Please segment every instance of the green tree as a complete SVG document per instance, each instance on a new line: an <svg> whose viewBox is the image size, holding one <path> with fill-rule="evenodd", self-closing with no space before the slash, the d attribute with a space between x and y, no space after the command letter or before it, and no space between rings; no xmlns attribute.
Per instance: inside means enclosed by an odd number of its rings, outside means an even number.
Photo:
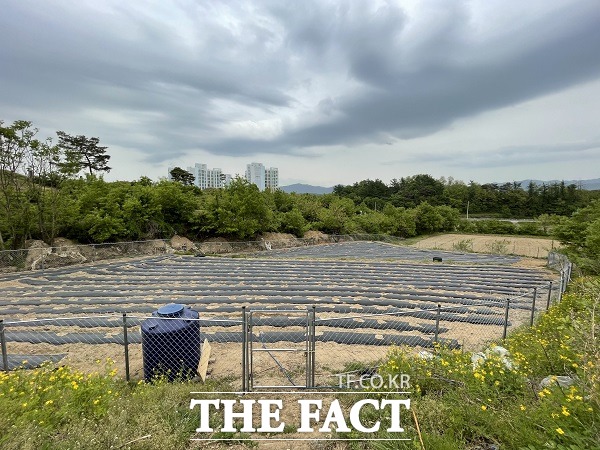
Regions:
<svg viewBox="0 0 600 450"><path fill-rule="evenodd" d="M442 205L435 208L437 213L442 217L442 220L439 231L455 231L460 221L460 214L458 210L448 206Z"/></svg>
<svg viewBox="0 0 600 450"><path fill-rule="evenodd" d="M51 244L57 236L63 220L69 200L61 194L60 186L63 181L63 177L60 171L61 151L57 145L53 145L51 139L44 141L34 141L30 152L29 169L31 176L29 178L30 196L36 205L37 215L37 227L42 239Z"/></svg>
<svg viewBox="0 0 600 450"><path fill-rule="evenodd" d="M194 184L195 178L193 174L179 167L174 167L169 173L171 177L172 181L178 182L186 186L190 186Z"/></svg>
<svg viewBox="0 0 600 450"><path fill-rule="evenodd" d="M566 247L566 251L569 255L577 263L579 267L591 273L600 273L600 200L596 200L586 207L578 210L569 218L562 218L554 230L555 235Z"/></svg>
<svg viewBox="0 0 600 450"><path fill-rule="evenodd" d="M323 201L325 207L320 209L318 215L318 229L327 233L344 234L352 231L351 221L354 217L355 213L355 206L353 201L347 198L340 198L332 194L330 194L322 197Z"/></svg>
<svg viewBox="0 0 600 450"><path fill-rule="evenodd" d="M415 210L416 234L425 234L442 230L444 218L438 211L438 210L427 202L422 202Z"/></svg>
<svg viewBox="0 0 600 450"><path fill-rule="evenodd" d="M307 224L302 214L298 208L293 208L293 209L284 213L281 213L280 224L280 230L284 232L293 234L298 237L302 237L306 230Z"/></svg>
<svg viewBox="0 0 600 450"><path fill-rule="evenodd" d="M107 147L99 146L99 138L95 137L88 138L82 135L74 136L68 134L63 131L57 131L58 139L58 146L64 151L64 160L61 164L62 172L69 176L76 175L83 170L89 171L89 175L93 176L95 172L108 172L112 169L107 165L110 159L110 155L106 154Z"/></svg>
<svg viewBox="0 0 600 450"><path fill-rule="evenodd" d="M402 237L411 237L416 235L416 223L415 210L408 210L405 208L399 207L395 207L389 204L384 207L383 212L388 218L388 222L389 226L388 231L391 235Z"/></svg>
<svg viewBox="0 0 600 450"><path fill-rule="evenodd" d="M274 215L265 196L261 193L256 185L250 183L243 179L236 177L226 188L215 190L204 205L204 207L197 210L194 219L197 229L202 232L211 232L222 235L245 239L253 236L261 232L273 230L274 226Z"/></svg>
<svg viewBox="0 0 600 450"><path fill-rule="evenodd" d="M399 181L397 180L392 180L390 191L392 192L391 201L395 206L410 207L415 207L425 201L432 205L439 205L443 203L444 199L444 183L427 174L419 174L419 175L403 178Z"/></svg>
<svg viewBox="0 0 600 450"><path fill-rule="evenodd" d="M14 248L22 247L27 238L40 237L51 243L57 232L60 201L58 189L61 179L58 169L61 156L59 148L52 145L51 140L41 141L36 138L38 131L29 121L18 120L6 128L0 120L0 208L4 213L0 218L0 247L4 246L3 234L7 233Z"/></svg>

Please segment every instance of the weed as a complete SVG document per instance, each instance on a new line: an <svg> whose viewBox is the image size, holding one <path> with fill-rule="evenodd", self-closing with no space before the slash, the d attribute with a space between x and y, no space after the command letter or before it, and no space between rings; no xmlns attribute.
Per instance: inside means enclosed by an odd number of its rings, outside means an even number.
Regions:
<svg viewBox="0 0 600 450"><path fill-rule="evenodd" d="M510 242L509 240L504 239L502 240L496 240L490 243L486 244L486 247L489 253L494 254L499 254L503 255L508 254L508 250Z"/></svg>
<svg viewBox="0 0 600 450"><path fill-rule="evenodd" d="M452 244L452 250L456 251L472 253L474 251L473 246L473 239L466 239L458 241Z"/></svg>

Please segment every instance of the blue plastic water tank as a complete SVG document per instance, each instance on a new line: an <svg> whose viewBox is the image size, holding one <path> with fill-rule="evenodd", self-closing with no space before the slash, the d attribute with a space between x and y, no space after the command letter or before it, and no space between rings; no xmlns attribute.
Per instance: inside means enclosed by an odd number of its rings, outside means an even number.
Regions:
<svg viewBox="0 0 600 450"><path fill-rule="evenodd" d="M168 304L160 308L151 315L154 316L141 323L144 376L147 381L157 376L164 375L171 381L181 378L190 378L196 376L200 357L200 347L201 343L199 321L189 319L199 319L198 312L179 304Z"/></svg>

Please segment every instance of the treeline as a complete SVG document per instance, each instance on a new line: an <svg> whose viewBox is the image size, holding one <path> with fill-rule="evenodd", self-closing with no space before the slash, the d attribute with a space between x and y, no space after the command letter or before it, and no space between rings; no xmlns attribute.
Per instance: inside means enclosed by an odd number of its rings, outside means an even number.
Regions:
<svg viewBox="0 0 600 450"><path fill-rule="evenodd" d="M282 232L302 236L309 230L318 230L328 234L381 233L404 237L456 229L460 221L458 210L445 206L432 206L425 202L414 208L397 208L387 204L381 212L358 206L351 200L334 195L290 194L280 191L259 191L257 187L238 177L224 189L204 190L165 180L155 182L145 177L133 182L108 182L87 174L86 178L62 180L59 187L46 188L32 187L37 193L29 192L30 201L23 205L18 214L4 215L0 218L0 232L5 238L4 245L16 248L21 247L26 239L42 239L50 243L55 236L62 236L86 243L95 243L172 237L175 233L197 239L218 236L239 239L248 239L266 231Z"/></svg>
<svg viewBox="0 0 600 450"><path fill-rule="evenodd" d="M94 179L95 174L111 171L108 163L110 157L106 152L106 147L99 146L99 139L94 137L73 136L61 131L57 131L58 140L56 144L49 138L41 140L37 136L38 131L29 121L19 120L6 127L0 119L0 249L9 246L16 248L22 246L25 240L35 236L50 242L65 227L67 211L72 203L72 197L64 194L74 180L82 171Z"/></svg>
<svg viewBox="0 0 600 450"><path fill-rule="evenodd" d="M58 142L37 139L37 130L28 121L18 121L7 127L0 120L0 249L23 247L27 239L41 239L51 244L58 235L85 243L97 243L172 237L175 233L196 239L220 236L236 239L250 239L264 232L282 232L302 236L309 229L331 234L377 233L409 237L437 232L454 231L500 234L546 234L554 227L560 230L560 238L570 246L588 251L591 259L596 254L596 234L587 232L600 227L595 220L599 202L590 205L594 194L568 186L532 187L529 192L515 187L495 187L491 185L464 184L453 180L436 180L427 174L395 180L388 186L379 180L365 180L350 186L336 186L334 194L320 195L264 191L238 177L225 189L204 190L176 181L153 181L146 177L130 182L105 182L100 175L110 170L106 147L100 147L98 139L58 132ZM501 220L468 221L460 218L468 203L471 214L483 213L493 216L536 216L536 221L515 224ZM569 215L577 210L572 219L562 218L555 214Z"/></svg>
<svg viewBox="0 0 600 450"><path fill-rule="evenodd" d="M600 191L585 191L572 184L566 186L564 182L538 185L531 182L525 190L517 183L493 184L479 184L472 181L468 184L450 178L437 180L429 175L422 174L414 176L392 180L389 185L380 180L365 180L349 185L338 185L334 187L334 193L342 197L351 199L358 204L364 204L371 208L381 208L388 203L396 207L413 208L425 200L433 206L446 205L457 209L464 215L468 211L470 216L482 216L504 218L534 218L543 214L569 216L578 209L587 205L595 198L600 198Z"/></svg>

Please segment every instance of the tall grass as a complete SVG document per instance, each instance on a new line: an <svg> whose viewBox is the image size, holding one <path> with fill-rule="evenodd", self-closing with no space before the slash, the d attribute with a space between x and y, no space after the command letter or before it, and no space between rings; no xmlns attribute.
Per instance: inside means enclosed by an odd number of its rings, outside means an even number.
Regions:
<svg viewBox="0 0 600 450"><path fill-rule="evenodd" d="M438 347L433 357L423 358L406 349L397 348L392 350L381 372L390 374L405 373L412 375L412 406L418 418L426 449L465 449L496 448L522 450L545 449L549 448L575 450L600 448L600 343L598 334L600 303L600 280L585 279L575 284L560 304L553 307L531 328L523 328L513 333L503 344L509 351L508 357L489 351L486 358L473 362L470 354ZM384 443L376 448L415 448L414 444ZM570 385L559 385L558 376L568 381ZM409 435L416 436L415 428L409 426ZM547 385L539 383L548 376Z"/></svg>
<svg viewBox="0 0 600 450"><path fill-rule="evenodd" d="M160 381L150 384L144 383L130 384L116 377L110 363L99 362L99 372L87 374L64 367L54 368L48 365L34 370L19 370L8 373L0 373L0 448L4 450L21 449L181 449L188 448L197 424L197 414L189 410L190 391L226 390L228 386L219 386L213 382L206 385Z"/></svg>

